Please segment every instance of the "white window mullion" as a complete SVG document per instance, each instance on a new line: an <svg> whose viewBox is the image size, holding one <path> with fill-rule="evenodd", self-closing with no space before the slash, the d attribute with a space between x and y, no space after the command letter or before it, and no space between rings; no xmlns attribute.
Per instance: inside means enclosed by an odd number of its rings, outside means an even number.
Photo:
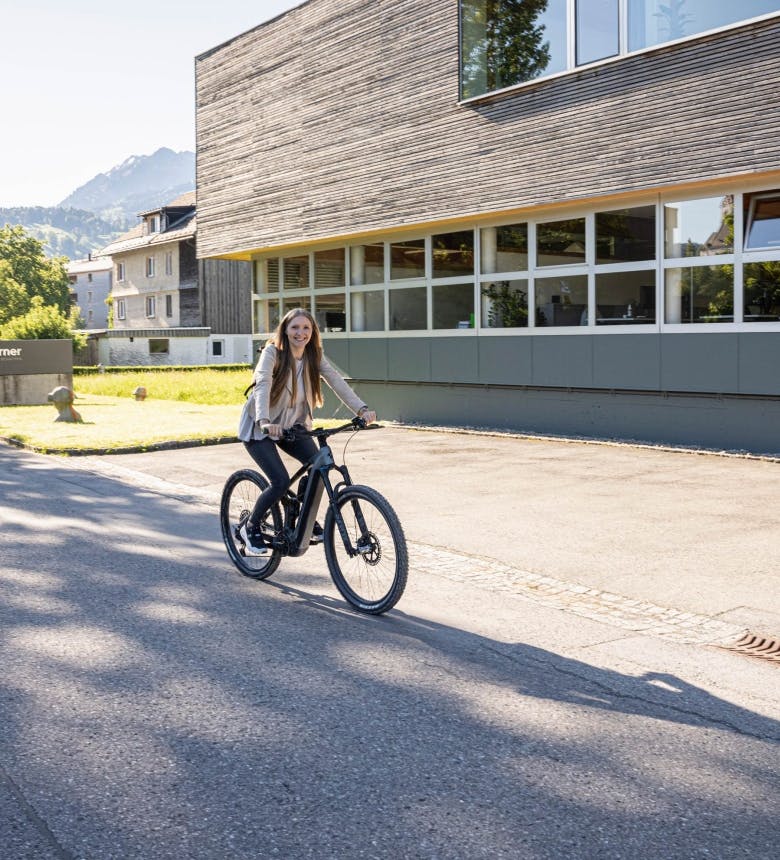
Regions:
<svg viewBox="0 0 780 860"><path fill-rule="evenodd" d="M571 70L576 68L576 0L567 0L567 25L566 29L567 35L567 69Z"/></svg>
<svg viewBox="0 0 780 860"><path fill-rule="evenodd" d="M619 17L619 56L628 53L628 31L628 0L619 0L619 7L618 11Z"/></svg>
<svg viewBox="0 0 780 860"><path fill-rule="evenodd" d="M535 282L537 255L536 254L536 224L533 220L528 223L528 283L527 293L528 299L528 325L529 329L536 329L535 289Z"/></svg>
<svg viewBox="0 0 780 860"><path fill-rule="evenodd" d="M587 268L588 285L587 290L587 324L590 329L596 326L596 298L595 275L596 252L595 243L596 238L595 219L595 214L592 212L586 216L585 229L586 262Z"/></svg>
<svg viewBox="0 0 780 860"><path fill-rule="evenodd" d="M745 308L744 301L743 260L744 236L743 226L746 222L743 215L744 197L743 193L734 193L733 198L733 246L735 263L733 269L733 323L740 323L744 321Z"/></svg>

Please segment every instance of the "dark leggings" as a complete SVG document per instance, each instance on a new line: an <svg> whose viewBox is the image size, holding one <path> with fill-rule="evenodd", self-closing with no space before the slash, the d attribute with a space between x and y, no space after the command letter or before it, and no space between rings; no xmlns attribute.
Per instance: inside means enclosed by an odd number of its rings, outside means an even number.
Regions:
<svg viewBox="0 0 780 860"><path fill-rule="evenodd" d="M263 472L269 481L269 487L257 498L250 520L253 524L258 525L262 522L263 517L273 504L283 497L289 484L290 476L277 450L277 446L290 456L303 463L314 457L317 452L317 446L311 437L297 437L293 442L282 441L276 442L268 437L260 440L252 440L244 443L247 451Z"/></svg>

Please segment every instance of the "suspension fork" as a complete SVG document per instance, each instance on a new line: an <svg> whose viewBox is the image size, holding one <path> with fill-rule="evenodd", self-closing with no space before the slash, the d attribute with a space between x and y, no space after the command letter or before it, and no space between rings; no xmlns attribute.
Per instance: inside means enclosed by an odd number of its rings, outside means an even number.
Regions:
<svg viewBox="0 0 780 860"><path fill-rule="evenodd" d="M329 503L341 538L346 552L350 558L359 554L359 550L352 545L350 536L337 502L338 496L343 489L353 484L346 465L338 466L332 464L330 470L339 472L343 479L334 486L331 482L327 471L320 475L321 480L329 499ZM357 501L352 499L351 503L361 531L361 537L365 534L366 530L365 522Z"/></svg>

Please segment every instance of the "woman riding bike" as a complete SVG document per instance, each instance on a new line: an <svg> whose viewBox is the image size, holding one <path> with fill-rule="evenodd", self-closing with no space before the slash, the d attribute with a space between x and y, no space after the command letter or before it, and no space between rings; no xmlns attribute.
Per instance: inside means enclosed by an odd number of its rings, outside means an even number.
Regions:
<svg viewBox="0 0 780 860"><path fill-rule="evenodd" d="M368 408L323 354L319 329L313 316L304 308L295 308L286 313L262 352L254 372L254 386L243 408L237 437L243 441L248 452L267 477L270 485L258 498L253 510L239 531L247 554L257 556L270 555L271 549L266 545L260 526L266 513L285 494L290 478L276 446L303 464L317 454L317 446L312 438L303 435L292 441L282 439L283 431L299 423L311 430L313 410L322 405L321 378L325 381L344 404L355 414L370 424L376 420L376 413ZM321 539L321 529L315 529L315 539Z"/></svg>

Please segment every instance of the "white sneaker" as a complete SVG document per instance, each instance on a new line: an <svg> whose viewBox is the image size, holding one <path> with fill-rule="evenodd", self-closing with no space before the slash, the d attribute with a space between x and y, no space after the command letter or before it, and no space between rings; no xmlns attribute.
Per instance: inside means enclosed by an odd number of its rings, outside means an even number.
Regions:
<svg viewBox="0 0 780 860"><path fill-rule="evenodd" d="M272 551L265 543L263 539L262 534L259 530L249 530L246 522L239 528L239 535L245 546L245 553L252 556L261 557L271 555Z"/></svg>

